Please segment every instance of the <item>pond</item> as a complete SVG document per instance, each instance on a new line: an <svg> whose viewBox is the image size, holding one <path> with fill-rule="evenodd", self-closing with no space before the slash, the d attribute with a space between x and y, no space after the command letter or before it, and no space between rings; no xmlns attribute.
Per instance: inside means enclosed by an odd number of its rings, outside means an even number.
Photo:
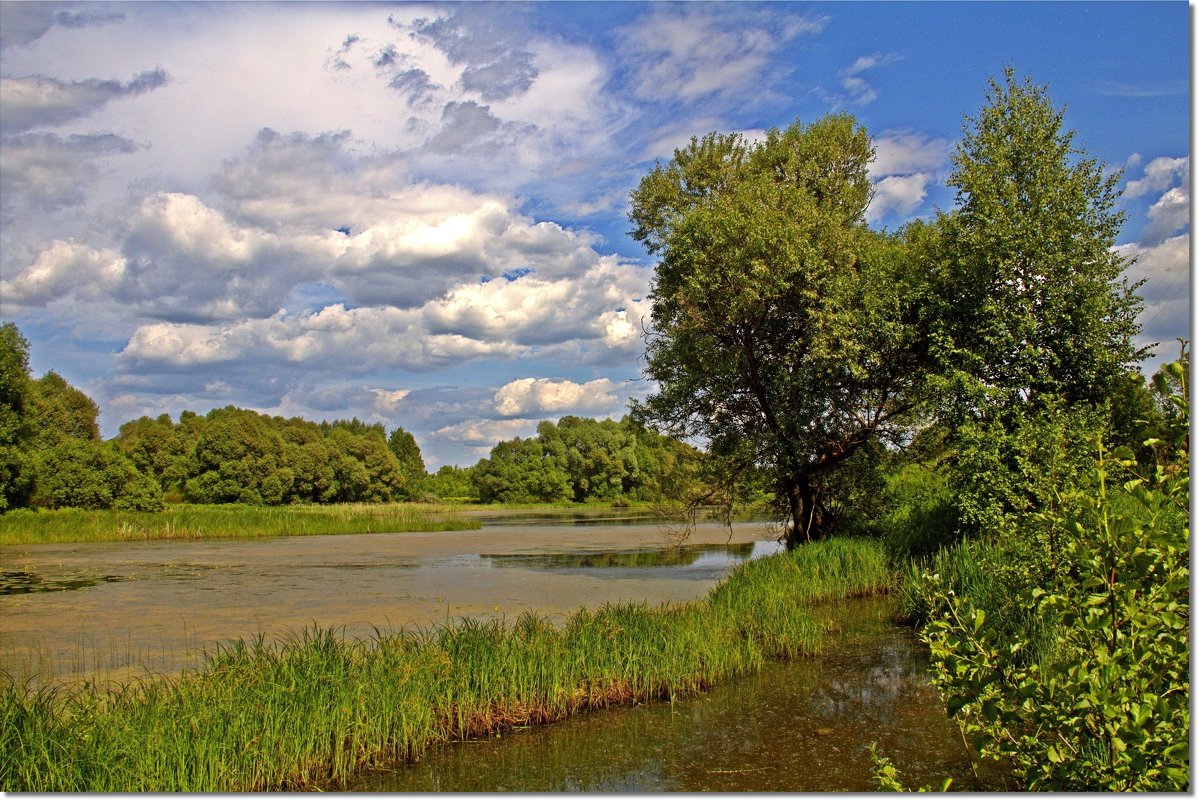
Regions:
<svg viewBox="0 0 1199 801"><path fill-rule="evenodd" d="M630 519L627 509L600 515L590 509L587 515L526 513L489 517L480 531L297 537L250 540L149 541L0 547L0 669L22 683L42 684L92 679L120 681L150 673L174 673L199 664L204 651L221 641L263 633L272 637L313 625L340 627L348 637L369 637L375 632L412 624L426 626L466 617L515 619L526 609L562 618L579 607L625 600L647 600L652 604L698 600L739 561L778 549L762 523L736 523L730 530L714 524L699 524L689 549L670 548L667 533L659 523Z"/></svg>

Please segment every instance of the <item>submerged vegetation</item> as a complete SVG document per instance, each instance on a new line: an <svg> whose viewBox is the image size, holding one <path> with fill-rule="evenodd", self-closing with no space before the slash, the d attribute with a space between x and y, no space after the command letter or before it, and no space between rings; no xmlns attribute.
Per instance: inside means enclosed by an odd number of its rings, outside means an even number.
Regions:
<svg viewBox="0 0 1199 801"><path fill-rule="evenodd" d="M272 643L260 638L235 642L212 653L202 668L177 678L134 682L118 688L55 688L32 691L11 684L0 690L0 786L11 791L226 791L338 787L363 770L416 757L432 745L527 724L550 722L583 710L652 699L669 699L758 668L765 658L817 654L824 644L818 604L879 591L890 582L885 555L878 542L840 538L743 564L702 602L655 608L633 602L580 610L559 626L530 613L512 623L468 621L429 629L379 633L369 641L344 639L331 629L311 629Z"/></svg>

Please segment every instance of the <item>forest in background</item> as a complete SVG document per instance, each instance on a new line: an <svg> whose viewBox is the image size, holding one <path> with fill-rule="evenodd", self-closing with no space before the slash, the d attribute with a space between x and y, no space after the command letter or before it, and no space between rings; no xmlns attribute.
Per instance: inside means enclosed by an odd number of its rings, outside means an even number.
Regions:
<svg viewBox="0 0 1199 801"><path fill-rule="evenodd" d="M515 503L654 502L692 492L698 472L699 454L694 447L659 434L626 416L620 422L568 416L539 424L536 436L499 442L488 457L471 467L446 466L429 476L419 446L409 431L354 419L316 422L268 415L230 406L201 414L184 410L176 421L169 416L143 417L122 424L116 437L106 441L100 437L97 404L53 371L35 380L29 373L27 344L14 323L0 325L0 510L70 508L157 512L166 503L277 505L446 500Z"/></svg>

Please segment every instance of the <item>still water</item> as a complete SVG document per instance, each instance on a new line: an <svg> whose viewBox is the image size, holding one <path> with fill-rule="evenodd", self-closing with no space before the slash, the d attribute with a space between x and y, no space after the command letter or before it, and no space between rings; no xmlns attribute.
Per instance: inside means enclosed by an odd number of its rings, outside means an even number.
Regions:
<svg viewBox="0 0 1199 801"><path fill-rule="evenodd" d="M833 630L825 657L769 664L761 671L687 699L605 710L547 726L514 731L497 738L455 743L434 750L418 762L369 776L351 789L374 792L626 792L699 791L817 792L877 790L868 749L871 742L896 765L908 786L932 785L939 790L942 779L952 776L954 789L996 789L993 782L975 780L957 728L948 722L925 673L927 658L912 632L889 624L886 600L875 599L844 604L820 613Z"/></svg>
<svg viewBox="0 0 1199 801"><path fill-rule="evenodd" d="M516 619L526 609L562 619L576 608L618 601L681 602L699 599L736 563L778 548L762 524L738 523L730 530L713 524L697 526L691 550L671 549L660 524L630 518L626 509L604 516L531 517L528 513L485 519L482 531L299 537L252 540L157 541L0 547L0 670L22 683L42 684L92 679L121 681L150 673L174 673L199 664L204 651L225 640L265 633L269 638L312 625L339 628L347 637L370 637L376 632L410 625L429 626L467 617Z"/></svg>

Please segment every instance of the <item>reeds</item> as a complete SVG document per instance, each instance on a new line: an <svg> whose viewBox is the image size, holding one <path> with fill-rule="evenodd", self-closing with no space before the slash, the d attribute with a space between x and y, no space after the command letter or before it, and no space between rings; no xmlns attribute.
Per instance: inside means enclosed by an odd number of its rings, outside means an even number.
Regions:
<svg viewBox="0 0 1199 801"><path fill-rule="evenodd" d="M173 504L160 512L136 512L105 510L16 510L0 515L0 545L164 539L239 538L333 534L422 532L476 529L482 524L456 513L459 507L410 503L368 504L367 503L325 505L305 504L278 506Z"/></svg>
<svg viewBox="0 0 1199 801"><path fill-rule="evenodd" d="M822 647L823 629L813 621L814 604L877 591L889 582L883 548L875 542L834 540L745 563L701 602L652 608L645 604L624 603L577 611L560 626L528 612L514 622L469 620L426 630L378 631L370 640L346 640L336 630L313 628L270 642L264 637L236 641L209 654L203 667L178 678L136 682L114 689L30 689L10 684L0 691L0 788L7 791L202 792L339 787L364 770L411 759L437 743L486 735L513 726L551 722L584 710L637 701L671 698L756 669L766 657L816 654Z"/></svg>

